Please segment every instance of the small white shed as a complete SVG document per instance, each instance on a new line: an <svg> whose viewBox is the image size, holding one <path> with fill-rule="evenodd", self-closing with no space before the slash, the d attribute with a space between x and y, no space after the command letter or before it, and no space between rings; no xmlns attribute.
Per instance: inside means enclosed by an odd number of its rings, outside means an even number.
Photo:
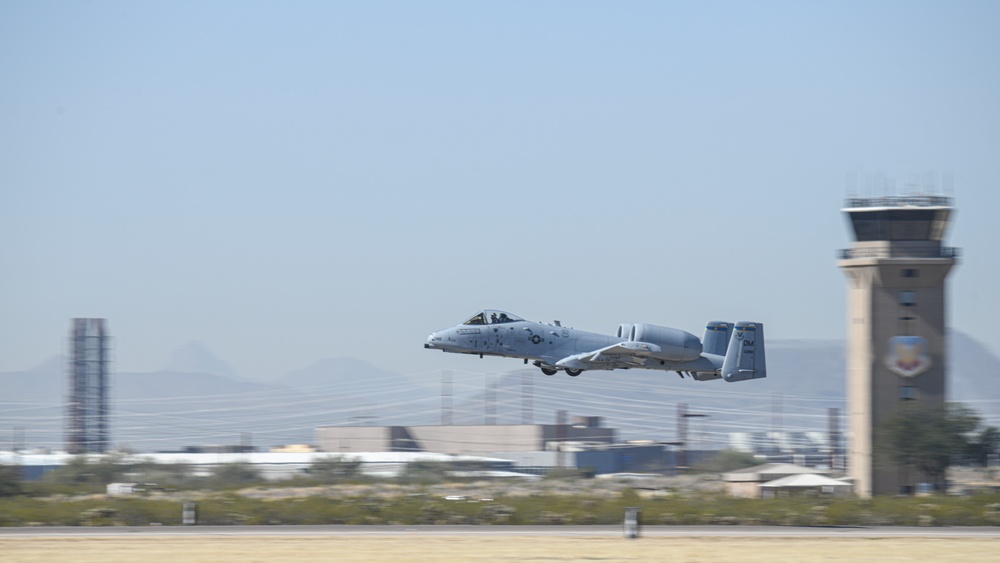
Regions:
<svg viewBox="0 0 1000 563"><path fill-rule="evenodd" d="M760 484L762 498L772 498L780 492L807 492L835 496L851 494L853 487L851 483L816 474L797 474Z"/></svg>

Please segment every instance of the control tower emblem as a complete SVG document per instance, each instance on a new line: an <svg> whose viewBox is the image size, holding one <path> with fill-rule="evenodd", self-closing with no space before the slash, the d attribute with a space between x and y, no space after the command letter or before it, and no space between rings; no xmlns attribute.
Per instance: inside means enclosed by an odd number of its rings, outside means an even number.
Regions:
<svg viewBox="0 0 1000 563"><path fill-rule="evenodd" d="M886 358L886 366L893 372L904 377L913 377L927 370L933 363L927 351L927 340L919 336L896 336L889 339L888 345L889 351Z"/></svg>

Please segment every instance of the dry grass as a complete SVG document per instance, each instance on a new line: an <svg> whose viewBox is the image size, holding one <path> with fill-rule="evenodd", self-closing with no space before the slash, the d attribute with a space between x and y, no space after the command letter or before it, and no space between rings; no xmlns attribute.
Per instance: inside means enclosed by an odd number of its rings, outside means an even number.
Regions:
<svg viewBox="0 0 1000 563"><path fill-rule="evenodd" d="M166 561L172 563L258 562L265 563L349 562L524 561L611 561L618 562L663 561L699 563L738 562L743 563L822 562L928 561L945 562L1000 561L1000 539L965 538L941 539L888 538L882 539L842 538L646 538L628 540L623 538L519 537L444 537L440 536L374 537L160 537L139 538L49 538L0 538L0 561L7 563L122 563Z"/></svg>

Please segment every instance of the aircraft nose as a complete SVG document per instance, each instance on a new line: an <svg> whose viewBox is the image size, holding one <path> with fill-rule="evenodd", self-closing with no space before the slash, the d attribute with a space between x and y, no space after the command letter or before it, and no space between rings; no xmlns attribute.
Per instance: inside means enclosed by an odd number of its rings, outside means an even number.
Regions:
<svg viewBox="0 0 1000 563"><path fill-rule="evenodd" d="M430 334L427 339L424 345L424 349L437 349L436 342L440 342L441 339L436 332Z"/></svg>

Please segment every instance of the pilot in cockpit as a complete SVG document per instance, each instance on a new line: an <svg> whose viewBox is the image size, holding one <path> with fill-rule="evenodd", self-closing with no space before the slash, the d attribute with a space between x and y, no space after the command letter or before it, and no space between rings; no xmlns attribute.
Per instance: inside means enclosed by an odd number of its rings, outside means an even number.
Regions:
<svg viewBox="0 0 1000 563"><path fill-rule="evenodd" d="M499 322L503 323L510 322L510 320L506 313L501 313L499 318Z"/></svg>
<svg viewBox="0 0 1000 563"><path fill-rule="evenodd" d="M498 321L498 317L496 313L495 312L491 314L491 322L492 324L496 324Z"/></svg>

